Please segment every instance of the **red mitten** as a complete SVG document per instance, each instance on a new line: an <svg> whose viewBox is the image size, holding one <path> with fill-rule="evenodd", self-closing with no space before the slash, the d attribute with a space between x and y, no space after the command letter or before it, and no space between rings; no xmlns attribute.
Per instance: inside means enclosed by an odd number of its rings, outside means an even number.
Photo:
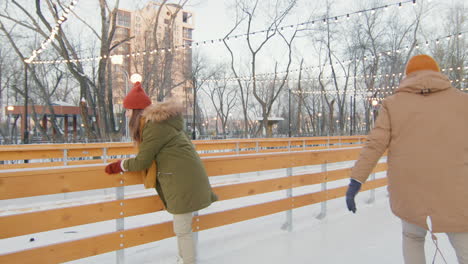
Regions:
<svg viewBox="0 0 468 264"><path fill-rule="evenodd" d="M105 172L108 174L115 174L123 172L121 165L122 160L118 160L118 161L108 164L105 168Z"/></svg>

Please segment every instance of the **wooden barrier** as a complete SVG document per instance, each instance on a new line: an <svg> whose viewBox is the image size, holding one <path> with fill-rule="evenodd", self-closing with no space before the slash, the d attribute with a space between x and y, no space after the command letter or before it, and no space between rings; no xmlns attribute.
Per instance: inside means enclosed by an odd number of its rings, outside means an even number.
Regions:
<svg viewBox="0 0 468 264"><path fill-rule="evenodd" d="M5 145L0 148L0 159L5 163L0 165L0 169L31 168L106 163L117 158L127 157L137 152L132 142L123 143L109 142L110 143L72 144L42 144L20 145ZM209 141L201 140L193 142L197 150L201 156L208 156L231 155L255 153L264 153L290 151L316 150L332 148L354 147L366 140L364 136L347 136L345 137L319 137L297 138L268 138L246 139L233 139Z"/></svg>
<svg viewBox="0 0 468 264"><path fill-rule="evenodd" d="M69 227L151 213L163 210L162 202L156 194L151 196L108 201L2 216L0 218L0 238L4 239ZM52 168L27 169L11 171L0 171L0 200L11 199L124 186L142 184L141 174L135 172L113 175L104 174L104 165L89 165ZM59 263L97 255L164 239L174 235L171 221L157 224L118 231L61 243L48 245L0 255L0 263ZM210 177L232 174L287 168L355 160L359 156L360 148L349 149L246 155L201 158ZM198 231L247 220L325 201L345 196L346 186L228 210L194 217L193 230ZM348 178L350 169L339 169L330 171L297 175L237 184L219 186L214 188L221 201L299 187L334 181ZM364 183L362 190L377 188L386 185L386 177ZM374 170L374 172L386 171L386 164L381 163Z"/></svg>

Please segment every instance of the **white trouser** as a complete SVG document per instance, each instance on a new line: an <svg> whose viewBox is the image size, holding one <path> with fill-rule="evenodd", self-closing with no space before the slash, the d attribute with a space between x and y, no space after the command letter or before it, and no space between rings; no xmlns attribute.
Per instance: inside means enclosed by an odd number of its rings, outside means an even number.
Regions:
<svg viewBox="0 0 468 264"><path fill-rule="evenodd" d="M405 264L426 264L424 246L425 238L427 231L426 229L402 220L402 229L403 237L402 241L403 253ZM463 233L446 233L452 245L455 250L458 260L459 264L468 264L468 231Z"/></svg>
<svg viewBox="0 0 468 264"><path fill-rule="evenodd" d="M196 252L195 245L193 237L192 228L192 213L178 214L173 214L173 228L177 238L179 256L182 258L184 264L196 264Z"/></svg>

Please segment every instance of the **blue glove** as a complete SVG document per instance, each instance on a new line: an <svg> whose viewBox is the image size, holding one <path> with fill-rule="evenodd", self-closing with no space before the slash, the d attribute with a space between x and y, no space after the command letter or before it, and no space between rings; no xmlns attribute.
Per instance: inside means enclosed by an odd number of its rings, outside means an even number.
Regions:
<svg viewBox="0 0 468 264"><path fill-rule="evenodd" d="M356 211L355 196L356 196L360 189L362 184L359 182L353 179L350 179L350 183L347 190L346 195L346 201L348 209L348 210L353 212L354 214Z"/></svg>

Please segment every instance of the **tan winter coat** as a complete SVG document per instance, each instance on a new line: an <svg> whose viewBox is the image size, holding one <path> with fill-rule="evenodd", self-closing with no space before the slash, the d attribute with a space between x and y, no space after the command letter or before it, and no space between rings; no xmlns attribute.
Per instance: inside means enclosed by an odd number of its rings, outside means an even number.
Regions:
<svg viewBox="0 0 468 264"><path fill-rule="evenodd" d="M427 216L431 216L433 232L468 232L468 95L452 87L447 77L443 74L431 71L418 71L407 76L401 83L395 95L389 97L383 101L375 126L368 137L368 141L352 171L351 177L361 182L365 182L381 155L388 147L388 187L391 208L394 214L408 222L427 228L426 220Z"/></svg>

